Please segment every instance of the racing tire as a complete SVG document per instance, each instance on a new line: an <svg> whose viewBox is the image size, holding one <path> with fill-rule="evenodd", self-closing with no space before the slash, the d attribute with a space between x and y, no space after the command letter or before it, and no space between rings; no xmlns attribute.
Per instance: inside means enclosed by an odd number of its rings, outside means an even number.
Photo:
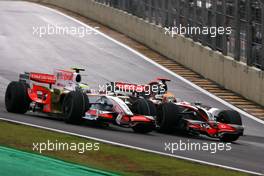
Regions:
<svg viewBox="0 0 264 176"><path fill-rule="evenodd" d="M74 124L78 124L82 121L82 117L86 114L84 113L90 108L88 96L80 91L72 91L66 95L64 99L62 108L63 112L64 119L66 123Z"/></svg>
<svg viewBox="0 0 264 176"><path fill-rule="evenodd" d="M138 133L145 134L150 132L153 131L154 127L154 125L148 124L146 124L140 123L136 125L132 127L132 128L135 133Z"/></svg>
<svg viewBox="0 0 264 176"><path fill-rule="evenodd" d="M28 88L26 84L21 82L12 81L8 86L5 95L5 102L6 110L9 112L15 113L22 114L26 113L29 109L30 101L30 99L27 93L27 88Z"/></svg>
<svg viewBox="0 0 264 176"><path fill-rule="evenodd" d="M220 112L217 118L217 121L222 123L231 124L242 125L242 122L240 114L236 111L232 110L224 110Z"/></svg>
<svg viewBox="0 0 264 176"><path fill-rule="evenodd" d="M236 111L232 110L224 110L220 112L217 118L217 121L223 123L229 124L242 125L242 122L240 114ZM237 140L240 136L239 134L224 134L220 137L220 141L227 142L232 142Z"/></svg>
<svg viewBox="0 0 264 176"><path fill-rule="evenodd" d="M225 142L233 142L237 140L239 140L237 139L241 136L240 135L234 134L225 134L220 137L220 141Z"/></svg>
<svg viewBox="0 0 264 176"><path fill-rule="evenodd" d="M156 107L153 102L152 102L149 100L142 98L140 99L139 99L133 103L132 108L133 113L141 115L156 116L157 112L156 111Z"/></svg>
<svg viewBox="0 0 264 176"><path fill-rule="evenodd" d="M85 110L83 112L83 116L85 116L85 113L90 109L91 105L89 99L89 97L84 93L83 93L85 105Z"/></svg>
<svg viewBox="0 0 264 176"><path fill-rule="evenodd" d="M173 103L164 103L160 105L159 105L157 109L157 121L156 121L158 128L157 126L157 131L161 133L173 133L175 128L173 127L177 126L180 121L180 114L179 116L180 111L179 107Z"/></svg>
<svg viewBox="0 0 264 176"><path fill-rule="evenodd" d="M139 99L132 105L133 113L142 115L151 116L156 116L156 108L153 102L150 101L146 99L142 98L143 99ZM132 128L134 132L139 133L143 133L141 134L152 132L154 128L154 124L149 124L139 123L132 127Z"/></svg>

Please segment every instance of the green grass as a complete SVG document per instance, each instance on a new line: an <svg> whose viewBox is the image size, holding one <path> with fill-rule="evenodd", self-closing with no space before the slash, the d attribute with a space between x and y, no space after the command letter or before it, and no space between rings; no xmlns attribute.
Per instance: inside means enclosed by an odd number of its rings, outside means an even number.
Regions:
<svg viewBox="0 0 264 176"><path fill-rule="evenodd" d="M220 168L203 165L169 157L159 155L111 145L109 144L100 143L100 151L88 151L82 154L75 151L47 151L42 153L43 155L91 167L97 169L113 172L121 175L136 176L163 176L167 175L188 176L201 176L199 175L208 176L214 175L229 176L243 176L248 174L227 170ZM46 142L46 140L72 143L71 142L79 143L96 142L96 141L49 131L12 123L0 121L0 127L1 131L0 136L0 145L3 146L10 147L30 152L37 152L32 150L33 146L33 143L40 142Z"/></svg>

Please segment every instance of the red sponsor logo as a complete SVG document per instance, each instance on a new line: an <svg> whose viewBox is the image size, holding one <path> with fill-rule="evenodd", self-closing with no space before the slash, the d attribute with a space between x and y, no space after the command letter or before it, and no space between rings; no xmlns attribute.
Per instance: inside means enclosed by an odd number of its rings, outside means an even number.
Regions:
<svg viewBox="0 0 264 176"><path fill-rule="evenodd" d="M54 75L39 73L30 73L30 79L34 81L43 83L54 84L56 80L56 79Z"/></svg>
<svg viewBox="0 0 264 176"><path fill-rule="evenodd" d="M73 80L73 73L71 72L65 72L61 71L63 72L58 72L57 75L57 79L60 80L68 81Z"/></svg>

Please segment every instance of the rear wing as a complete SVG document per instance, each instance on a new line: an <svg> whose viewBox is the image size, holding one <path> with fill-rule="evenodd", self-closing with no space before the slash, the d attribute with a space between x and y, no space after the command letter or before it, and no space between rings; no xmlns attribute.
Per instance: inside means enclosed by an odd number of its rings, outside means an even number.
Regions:
<svg viewBox="0 0 264 176"><path fill-rule="evenodd" d="M57 89L61 89L66 87L74 89L78 78L79 82L81 79L81 78L79 74L72 71L56 69L55 71L54 69L54 74L50 74L33 72L25 72L24 74L20 74L19 76L19 80L20 82L24 82L30 85L33 81L34 82L45 84L48 84L50 88L54 85ZM77 69L80 71L81 71L81 69Z"/></svg>
<svg viewBox="0 0 264 176"><path fill-rule="evenodd" d="M56 76L54 75L42 73L30 72L25 72L24 74L20 74L19 77L19 81L22 82L26 83L26 84L30 85L31 81L32 81L40 83L48 84L51 88L51 84L52 85L56 83Z"/></svg>
<svg viewBox="0 0 264 176"><path fill-rule="evenodd" d="M28 83L29 81L33 81L46 84L55 84L56 80L56 79L55 75L40 73L30 72L30 73L28 72L23 73L25 74L20 74L19 77L19 81Z"/></svg>

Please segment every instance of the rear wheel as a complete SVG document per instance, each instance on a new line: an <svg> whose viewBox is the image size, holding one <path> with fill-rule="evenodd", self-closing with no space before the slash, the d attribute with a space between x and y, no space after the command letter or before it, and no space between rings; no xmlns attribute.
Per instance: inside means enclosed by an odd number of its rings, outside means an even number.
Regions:
<svg viewBox="0 0 264 176"><path fill-rule="evenodd" d="M139 99L133 104L132 108L134 113L136 114L150 116L156 116L156 108L154 104L150 101L145 99ZM137 133L148 133L154 130L154 124L149 124L139 123L132 127L132 129Z"/></svg>
<svg viewBox="0 0 264 176"><path fill-rule="evenodd" d="M180 121L179 111L180 113L180 111L178 106L172 103L164 103L159 106L157 112L157 124L158 126L157 131L163 133L171 133L174 131L174 127L177 126Z"/></svg>
<svg viewBox="0 0 264 176"><path fill-rule="evenodd" d="M80 91L72 91L65 96L63 104L63 113L66 124L67 123L77 124L81 122L82 118L85 114L85 112L90 108L88 96Z"/></svg>
<svg viewBox="0 0 264 176"><path fill-rule="evenodd" d="M143 99L139 99L133 103L132 108L133 113L142 115L155 116L156 116L156 108L154 104L154 103L149 100L142 98Z"/></svg>
<svg viewBox="0 0 264 176"><path fill-rule="evenodd" d="M30 100L27 93L27 85L21 82L17 82L13 81L8 86L5 95L5 105L8 112L23 114L27 112L29 110Z"/></svg>
<svg viewBox="0 0 264 176"><path fill-rule="evenodd" d="M240 114L236 111L232 110L223 110L225 111L221 111L218 116L217 119L218 122L229 124L242 125L242 122ZM223 134L220 138L221 141L226 142L232 142L237 140L240 136L239 134Z"/></svg>

